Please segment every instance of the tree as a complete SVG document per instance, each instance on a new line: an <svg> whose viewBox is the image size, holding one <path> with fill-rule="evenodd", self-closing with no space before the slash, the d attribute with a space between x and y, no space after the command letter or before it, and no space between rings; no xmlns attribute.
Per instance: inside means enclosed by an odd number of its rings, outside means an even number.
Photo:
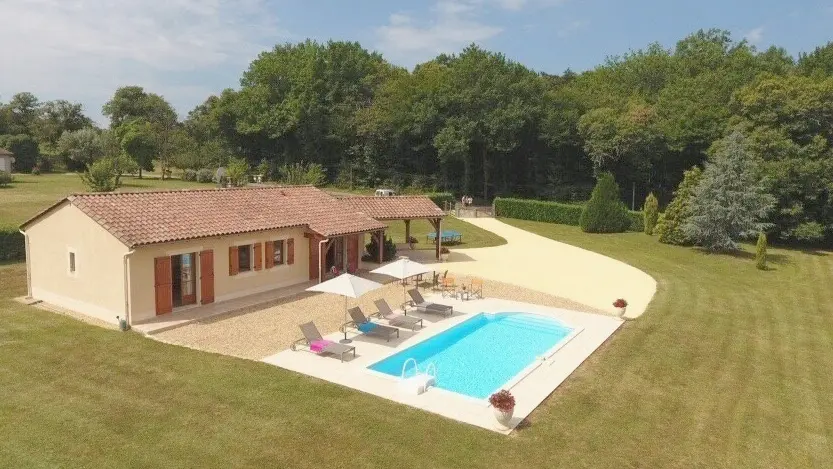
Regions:
<svg viewBox="0 0 833 469"><path fill-rule="evenodd" d="M665 212L659 217L655 230L659 241L666 244L683 245L691 244L692 240L686 235L682 228L691 215L691 201L694 190L699 183L702 176L702 170L696 166L684 172L683 179L674 193L674 198L666 208Z"/></svg>
<svg viewBox="0 0 833 469"><path fill-rule="evenodd" d="M756 268L760 270L767 270L767 238L765 232L760 232L758 236L756 247Z"/></svg>
<svg viewBox="0 0 833 469"><path fill-rule="evenodd" d="M99 130L92 128L83 128L83 129L72 131L64 131L57 143L57 151L62 155L72 161L85 166L104 156L105 151Z"/></svg>
<svg viewBox="0 0 833 469"><path fill-rule="evenodd" d="M139 176L141 179L141 170L153 171L153 159L158 153L158 147L159 141L151 123L142 118L128 121L120 125L113 130L119 139L121 146L125 154L135 161L139 169Z"/></svg>
<svg viewBox="0 0 833 469"><path fill-rule="evenodd" d="M40 116L36 125L36 136L40 143L49 143L55 145L65 132L71 132L93 127L93 123L91 119L83 114L83 109L81 103L74 103L64 100L57 100L44 103L40 108Z"/></svg>
<svg viewBox="0 0 833 469"><path fill-rule="evenodd" d="M37 97L31 93L27 92L23 92L15 94L6 106L8 110L8 120L6 132L9 134L23 135L27 135L34 139L35 129L40 111L40 103Z"/></svg>
<svg viewBox="0 0 833 469"><path fill-rule="evenodd" d="M649 235L653 235L659 216L659 210L658 201L652 192L650 193L646 199L643 206L644 228L644 232Z"/></svg>
<svg viewBox="0 0 833 469"><path fill-rule="evenodd" d="M39 160L40 155L38 143L32 136L24 134L16 135L0 135L0 148L4 148L12 152L15 156L15 160L14 169L19 172L30 172Z"/></svg>
<svg viewBox="0 0 833 469"><path fill-rule="evenodd" d="M739 132L733 132L725 141L717 143L713 149L712 157L707 163L701 180L693 191L690 207L691 215L683 226L683 232L696 243L713 251L739 249L735 240L763 230L768 226L764 221L775 203L775 198L767 193L757 174L755 163L747 147L747 139Z"/></svg>
<svg viewBox="0 0 833 469"><path fill-rule="evenodd" d="M595 233L614 233L626 231L630 224L630 220L626 207L619 197L619 188L612 173L606 172L601 174L588 202L584 207L580 217L579 224L584 232Z"/></svg>
<svg viewBox="0 0 833 469"><path fill-rule="evenodd" d="M118 186L116 179L116 172L114 166L114 161L110 158L97 160L90 164L85 172L81 174L81 179L90 191L95 192L110 192L115 190Z"/></svg>

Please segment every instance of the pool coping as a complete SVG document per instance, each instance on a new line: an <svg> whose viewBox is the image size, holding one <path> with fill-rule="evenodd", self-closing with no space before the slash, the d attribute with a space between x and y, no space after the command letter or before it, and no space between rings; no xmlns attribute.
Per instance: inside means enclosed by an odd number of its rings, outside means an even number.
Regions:
<svg viewBox="0 0 833 469"><path fill-rule="evenodd" d="M425 327L415 332L401 330L403 338L391 343L360 336L353 336L358 358L341 363L338 358L316 355L312 353L286 351L264 358L264 362L348 387L500 433L508 434L563 382L588 357L622 325L623 321L619 318L506 300L492 299L465 301L453 300L436 296L428 300L454 305L455 313L451 318L442 319L426 314L413 314L425 318ZM544 360L536 360L508 381L504 386L512 391L517 403L510 428L498 428L487 399L481 399L434 387L420 395L403 394L400 390L398 377L368 369L370 365L391 356L460 324L480 312L490 313L507 312L519 312L537 314L555 319L575 330L547 352ZM336 341L344 337L335 332L326 338Z"/></svg>
<svg viewBox="0 0 833 469"><path fill-rule="evenodd" d="M415 347L464 323L472 320L479 315L511 314L516 313L539 316L554 320L564 326L568 327L572 330L554 345L541 354L492 392L496 392L503 389L511 391L514 386L518 384L527 376L540 366L545 364L551 364L553 360L549 360L555 353L583 331L583 327L570 324L552 317L533 312L512 311L469 313L460 320L440 329L416 342L410 344L406 347L394 349L389 353L380 357L374 362L365 367L365 371L372 375L391 380L398 383L401 378L390 374L377 371L370 368L380 362L411 348ZM482 404L486 407L491 407L488 398L480 398L438 387L436 388L465 397Z"/></svg>

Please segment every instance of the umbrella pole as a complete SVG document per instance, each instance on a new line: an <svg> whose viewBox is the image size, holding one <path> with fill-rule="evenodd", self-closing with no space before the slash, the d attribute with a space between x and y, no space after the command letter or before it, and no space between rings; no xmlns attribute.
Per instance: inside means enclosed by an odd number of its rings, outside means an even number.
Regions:
<svg viewBox="0 0 833 469"><path fill-rule="evenodd" d="M347 316L348 302L348 298L346 295L344 298L345 323L346 325L348 315ZM348 339L346 335L347 334L346 330L346 326L345 327L344 338L338 341L343 344L351 343L353 339Z"/></svg>

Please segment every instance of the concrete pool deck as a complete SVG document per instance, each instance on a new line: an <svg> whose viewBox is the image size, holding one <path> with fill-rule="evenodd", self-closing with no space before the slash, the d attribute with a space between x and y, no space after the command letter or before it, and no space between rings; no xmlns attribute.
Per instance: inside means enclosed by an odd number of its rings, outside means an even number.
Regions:
<svg viewBox="0 0 833 469"><path fill-rule="evenodd" d="M414 332L404 329L400 330L401 338L389 341L348 334L356 348L356 358L348 358L342 363L337 357L317 355L305 350L292 351L288 350L263 358L264 362L375 395L450 418L504 434L508 434L548 396L622 324L623 320L613 317L498 299L487 299L460 301L434 295L427 300L454 305L455 315L449 318L429 314L407 313L424 318L425 327ZM556 319L579 331L568 341L562 344L550 358L536 362L526 370L526 375L520 381L510 380L510 390L517 400L511 429L498 429L487 401L474 398L433 387L422 395L408 395L400 390L398 378L368 370L369 365L444 331L480 312L526 312L539 314ZM340 332L325 337L336 342L344 337Z"/></svg>

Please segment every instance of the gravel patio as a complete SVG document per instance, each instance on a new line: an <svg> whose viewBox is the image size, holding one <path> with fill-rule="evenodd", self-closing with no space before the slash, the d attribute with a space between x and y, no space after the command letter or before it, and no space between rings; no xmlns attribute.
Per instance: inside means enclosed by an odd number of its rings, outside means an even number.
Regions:
<svg viewBox="0 0 833 469"><path fill-rule="evenodd" d="M197 321L149 336L161 341L205 351L249 359L258 360L286 349L292 342L300 337L299 324L312 320L323 334L335 333L345 321L344 298L335 295L305 292L273 302L242 310ZM606 314L597 309L566 299L495 281L484 280L484 293L486 297L511 300L579 311ZM404 300L403 288L398 281L391 281L389 277L371 274L361 275L381 283L387 282L385 286L364 296L359 300L349 300L349 306L359 305L368 315L376 311L373 301L383 297L394 308L400 307ZM457 283L468 283L470 278L457 276ZM431 287L426 283L421 288Z"/></svg>

